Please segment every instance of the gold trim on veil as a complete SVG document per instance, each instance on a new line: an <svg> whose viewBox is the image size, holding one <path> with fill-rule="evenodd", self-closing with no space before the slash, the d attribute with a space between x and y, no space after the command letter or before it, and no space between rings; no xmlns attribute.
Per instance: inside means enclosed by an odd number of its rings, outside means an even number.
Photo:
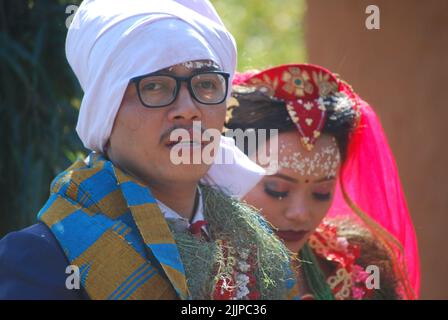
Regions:
<svg viewBox="0 0 448 320"><path fill-rule="evenodd" d="M396 238L356 205L354 201L349 197L341 178L340 185L344 199L347 204L353 211L366 225L370 230L375 238L379 240L389 254L395 274L402 285L407 298L412 299L417 298L414 291L407 276L407 266L404 260L404 250L402 245ZM400 258L396 255L398 250L402 258L400 263Z"/></svg>

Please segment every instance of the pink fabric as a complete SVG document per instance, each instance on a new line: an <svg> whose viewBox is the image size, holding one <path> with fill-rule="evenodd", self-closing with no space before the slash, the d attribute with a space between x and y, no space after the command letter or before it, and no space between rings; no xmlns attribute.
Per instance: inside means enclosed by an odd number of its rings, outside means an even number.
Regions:
<svg viewBox="0 0 448 320"><path fill-rule="evenodd" d="M348 149L347 159L341 171L340 180L350 198L359 208L398 240L403 248L403 253L395 247L394 251L397 255L402 274L408 277L413 292L407 291L406 296L410 298L418 298L420 285L420 269L416 236L408 210L398 174L396 164L380 122L372 108L355 94L348 93L359 102L361 115L359 125L351 137ZM353 211L348 208L347 203L344 199L340 188L338 188L329 215L353 214ZM343 91L352 91L343 84Z"/></svg>
<svg viewBox="0 0 448 320"><path fill-rule="evenodd" d="M238 72L235 73L232 83L232 85L240 85L245 84L247 80L251 78L254 75L258 73L255 71L247 71L242 73Z"/></svg>

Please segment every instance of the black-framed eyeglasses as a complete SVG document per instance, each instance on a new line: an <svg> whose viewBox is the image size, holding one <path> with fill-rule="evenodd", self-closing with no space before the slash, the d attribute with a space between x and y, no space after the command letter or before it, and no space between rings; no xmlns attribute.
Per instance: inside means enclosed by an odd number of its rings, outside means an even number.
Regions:
<svg viewBox="0 0 448 320"><path fill-rule="evenodd" d="M226 100L228 89L229 73L218 71L201 71L193 74L187 77L183 77L166 74L158 72L148 74L132 78L130 81L135 83L140 101L145 107L152 108L158 108L170 105L175 101L179 93L182 82L186 82L191 96L199 103L207 105L214 105L222 103Z"/></svg>

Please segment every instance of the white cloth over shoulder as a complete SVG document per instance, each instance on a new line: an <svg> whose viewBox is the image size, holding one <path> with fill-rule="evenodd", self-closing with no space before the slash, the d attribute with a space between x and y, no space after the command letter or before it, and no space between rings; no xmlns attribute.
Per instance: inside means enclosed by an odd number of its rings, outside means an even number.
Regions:
<svg viewBox="0 0 448 320"><path fill-rule="evenodd" d="M266 173L266 170L256 164L251 160L236 146L233 138L222 136L219 150L215 160L215 164L212 165L207 174L202 180L203 183L213 186L215 186L226 193L239 199L241 198L257 184Z"/></svg>
<svg viewBox="0 0 448 320"><path fill-rule="evenodd" d="M232 36L223 24L216 11L208 0L84 0L78 9L69 28L66 41L66 53L67 59L79 81L84 92L76 130L85 147L94 151L103 152L112 130L113 125L125 91L131 78L160 70L184 62L198 60L212 60L233 77L236 66L236 45ZM233 169L228 165L212 165L209 175L213 180L223 183L225 187L238 184L237 180L254 181L254 176L259 180L260 169L256 164L248 165L246 159L242 162L235 145L231 146L223 142L219 149L226 149L236 156ZM232 176L231 172L238 172L241 176ZM243 187L238 189L248 189L245 181ZM244 178L246 174L249 179Z"/></svg>

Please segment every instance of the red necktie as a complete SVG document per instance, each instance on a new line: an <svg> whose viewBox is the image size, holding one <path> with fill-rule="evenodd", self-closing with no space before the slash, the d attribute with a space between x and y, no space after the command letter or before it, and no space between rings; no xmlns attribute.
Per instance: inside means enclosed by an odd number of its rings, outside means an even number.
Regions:
<svg viewBox="0 0 448 320"><path fill-rule="evenodd" d="M208 238L206 234L202 228L203 226L207 225L207 222L203 220L198 220L190 225L189 230L194 236L199 237L203 236L207 239Z"/></svg>

